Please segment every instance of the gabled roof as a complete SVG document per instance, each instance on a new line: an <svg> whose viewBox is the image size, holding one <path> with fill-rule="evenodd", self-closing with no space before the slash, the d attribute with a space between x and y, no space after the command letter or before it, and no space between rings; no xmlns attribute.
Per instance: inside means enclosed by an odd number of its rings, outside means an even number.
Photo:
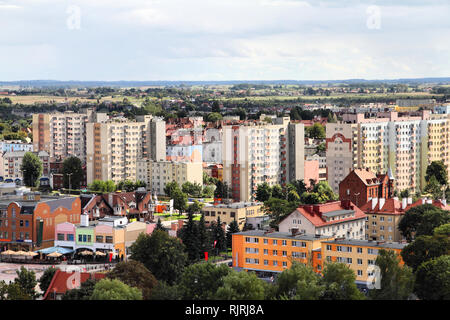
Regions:
<svg viewBox="0 0 450 320"><path fill-rule="evenodd" d="M364 204L360 209L364 212L368 214L369 213L378 213L387 214L398 215L402 215L404 214L406 210L403 210L401 201L398 200L393 198L389 198L384 201L384 203L380 209L380 203L379 199L376 200L377 202L374 208L372 210L372 204L374 200L373 199Z"/></svg>
<svg viewBox="0 0 450 320"><path fill-rule="evenodd" d="M62 271L59 269L57 269L54 275L48 288L43 297L43 301L47 299L49 294L53 292L57 294L62 294L66 293L69 289L67 286L68 278L75 273L70 273ZM103 273L89 273L83 272L85 273L80 273L80 284L92 277L97 280L105 278L106 275Z"/></svg>
<svg viewBox="0 0 450 320"><path fill-rule="evenodd" d="M364 184L369 185L375 185L380 183L380 181L374 173L370 171L359 169L354 169L353 171L361 180Z"/></svg>

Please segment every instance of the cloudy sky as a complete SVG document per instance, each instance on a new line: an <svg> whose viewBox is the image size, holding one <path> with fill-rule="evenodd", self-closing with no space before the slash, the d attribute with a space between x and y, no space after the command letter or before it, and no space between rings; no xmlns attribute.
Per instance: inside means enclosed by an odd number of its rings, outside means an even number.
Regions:
<svg viewBox="0 0 450 320"><path fill-rule="evenodd" d="M46 79L59 80L293 80L333 80L358 78L373 79L387 79L450 76L450 0L361 0L316 0L83 0L0 0L0 80L5 81Z"/></svg>

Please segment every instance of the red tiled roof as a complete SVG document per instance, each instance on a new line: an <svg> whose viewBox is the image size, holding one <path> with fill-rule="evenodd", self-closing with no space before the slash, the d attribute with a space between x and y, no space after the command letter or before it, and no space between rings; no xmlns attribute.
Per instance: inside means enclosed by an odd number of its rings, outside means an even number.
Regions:
<svg viewBox="0 0 450 320"><path fill-rule="evenodd" d="M444 210L450 211L450 206L446 204L445 206L441 201L437 200L433 200L431 204L434 206ZM426 200L423 204L423 199L420 199L415 202L409 205L405 208L405 212L406 211L412 208L426 203Z"/></svg>
<svg viewBox="0 0 450 320"><path fill-rule="evenodd" d="M62 294L66 293L69 289L67 287L67 281L69 277L73 275L73 273L65 272L57 269L47 290L44 295L43 300L47 300L49 293L53 292L58 294ZM80 275L80 284L92 277L97 280L105 278L106 275L103 273L93 273L82 272Z"/></svg>
<svg viewBox="0 0 450 320"><path fill-rule="evenodd" d="M363 211L362 211L355 205L351 202L348 202L348 206L344 205L343 201L336 201L323 204L311 205L303 205L295 210L306 218L316 227L320 227L324 226L331 225L342 222L355 220L367 217ZM330 221L327 222L324 218L323 219L321 214L341 210L355 210L355 216L353 217L342 219ZM318 213L313 209L318 207L320 213Z"/></svg>
<svg viewBox="0 0 450 320"><path fill-rule="evenodd" d="M384 204L381 209L380 207L380 203L378 198L377 203L373 209L372 208L372 200L369 201L360 208L363 212L368 213L379 213L397 215L403 215L406 211L401 208L402 204L399 200L392 198L388 198L390 199L386 199Z"/></svg>

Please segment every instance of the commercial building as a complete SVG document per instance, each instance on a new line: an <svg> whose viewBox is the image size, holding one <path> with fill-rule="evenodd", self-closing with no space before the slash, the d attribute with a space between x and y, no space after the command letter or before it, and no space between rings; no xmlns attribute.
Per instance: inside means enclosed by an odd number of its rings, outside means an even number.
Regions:
<svg viewBox="0 0 450 320"><path fill-rule="evenodd" d="M27 251L34 251L38 249L50 247L54 245L55 237L55 226L63 222L80 223L81 205L80 197L67 197L63 198L49 197L42 196L38 193L27 193L21 197L13 196L8 199L8 197L0 202L0 244L3 250L8 249L24 249Z"/></svg>
<svg viewBox="0 0 450 320"><path fill-rule="evenodd" d="M450 115L430 114L429 110L423 110L419 114L399 117L397 112L379 113L376 118L365 118L363 114L344 114L342 123L327 123L326 128L326 141L327 171L328 181L334 192L338 192L340 182L354 169L360 168L367 169L375 173L387 172L391 171L392 175L395 179L395 188L400 191L409 189L413 192L424 189L425 185L426 168L432 161L443 160L450 174L450 159L449 154L450 142L449 138L450 120Z"/></svg>
<svg viewBox="0 0 450 320"><path fill-rule="evenodd" d="M160 195L165 194L164 189L167 183L174 181L176 181L180 186L186 182L197 183L203 185L203 167L202 162L182 162L160 161L148 161L147 189Z"/></svg>
<svg viewBox="0 0 450 320"><path fill-rule="evenodd" d="M127 252L127 248L132 245L137 238L141 233L151 234L156 226L156 224L135 221L130 223L126 217L107 217L94 221L89 221L89 216L83 214L81 217L81 224L75 224L67 222L58 224L54 228L55 246L58 246L71 249L77 252L85 250L90 250L93 252L100 251L106 254L112 252L113 256L126 259Z"/></svg>
<svg viewBox="0 0 450 320"><path fill-rule="evenodd" d="M137 181L137 162L151 160L157 161L166 159L165 128L165 123L163 120L149 116L138 116L136 122L132 122L124 120L111 120L107 122L99 123L87 123L87 145L86 149L87 161L87 183L89 184L96 180L112 180L116 183L125 180Z"/></svg>
<svg viewBox="0 0 450 320"><path fill-rule="evenodd" d="M365 229L366 215L350 201L335 201L322 204L308 205L302 205L282 220L278 226L280 232L290 233L295 231L307 234L338 237L344 237L354 239L359 239L363 240L365 236Z"/></svg>
<svg viewBox="0 0 450 320"><path fill-rule="evenodd" d="M222 148L223 162L223 174L224 180L231 188L231 198L235 201L255 201L257 186L265 182L271 185L279 184L283 185L293 180L304 179L304 125L300 123L291 123L289 117L271 119L272 123L261 121L239 121L234 124L227 124L223 126Z"/></svg>
<svg viewBox="0 0 450 320"><path fill-rule="evenodd" d="M255 202L234 202L236 203L224 204L210 205L206 205L202 208L202 212L204 215L205 223L210 224L213 222L217 222L217 219L220 217L221 222L228 225L235 220L238 224L240 230L242 230L246 223L248 218L260 217L264 216L263 204Z"/></svg>
<svg viewBox="0 0 450 320"><path fill-rule="evenodd" d="M70 156L77 156L82 162L86 162L86 123L107 121L107 113L96 113L91 109L86 109L84 113L75 113L71 111L67 111L63 113L33 114L33 145L34 151L46 151L49 155L51 159L58 158L63 159Z"/></svg>

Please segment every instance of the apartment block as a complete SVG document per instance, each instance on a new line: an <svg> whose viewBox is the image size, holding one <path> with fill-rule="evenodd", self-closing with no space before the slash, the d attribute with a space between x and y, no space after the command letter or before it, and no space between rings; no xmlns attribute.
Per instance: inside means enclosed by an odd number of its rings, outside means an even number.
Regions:
<svg viewBox="0 0 450 320"><path fill-rule="evenodd" d="M4 152L21 151L28 151L32 152L33 150L33 144L31 143L25 143L20 140L2 140L4 141L0 141L0 152Z"/></svg>
<svg viewBox="0 0 450 320"><path fill-rule="evenodd" d="M67 111L63 113L33 114L33 149L36 151L47 151L52 159L63 159L70 156L77 156L82 162L86 162L86 123L107 121L107 113L95 113L92 109L88 109L83 113L75 113L71 111Z"/></svg>
<svg viewBox="0 0 450 320"><path fill-rule="evenodd" d="M313 250L321 248L321 241L330 240L334 238L320 236L308 235L304 235L282 232L269 232L261 230L252 230L250 231L240 232L232 235L232 266L247 270L278 273L290 268L293 261L297 261L304 264L312 263Z"/></svg>
<svg viewBox="0 0 450 320"><path fill-rule="evenodd" d="M20 186L23 182L23 174L21 170L21 166L23 161L24 154L28 151L8 151L0 154L0 177L6 182L14 182ZM40 177L40 181L41 185L49 185L50 163L50 159L49 154L45 151L40 151L38 152L33 152L33 154L37 155L41 162L43 167L42 176Z"/></svg>
<svg viewBox="0 0 450 320"><path fill-rule="evenodd" d="M369 170L375 173L386 172L390 171L395 179L395 188L400 191L407 189L414 191L423 190L425 186L425 180L426 168L432 161L443 160L450 173L450 159L449 154L450 142L449 138L450 120L450 115L432 114L427 110L423 110L419 114L399 117L397 112L378 113L376 118L365 118L363 114L344 114L342 123L327 123L326 128L326 139L327 175L328 181L334 192L338 192L340 182L354 169L360 168Z"/></svg>
<svg viewBox="0 0 450 320"><path fill-rule="evenodd" d="M224 181L231 187L231 196L234 201L255 201L257 186L265 182L271 185L279 184L284 185L290 181L304 178L304 125L300 123L291 123L288 117L272 119L272 123L261 121L247 121L223 126L222 148L223 164L223 173Z"/></svg>
<svg viewBox="0 0 450 320"><path fill-rule="evenodd" d="M221 204L206 206L202 207L202 212L204 215L205 223L210 224L213 222L217 222L218 217L220 217L221 222L228 225L235 220L238 224L240 230L242 230L246 223L248 218L260 217L264 216L263 204L255 202L234 202L236 203L225 204Z"/></svg>
<svg viewBox="0 0 450 320"><path fill-rule="evenodd" d="M137 173L137 163L140 161L155 160L165 160L165 123L163 120L149 116L143 116L137 118L136 122L124 120L111 120L107 122L99 123L86 123L87 139L86 149L87 169L87 184L91 183L95 180L112 180L116 183L127 179L133 181L138 180Z"/></svg>
<svg viewBox="0 0 450 320"><path fill-rule="evenodd" d="M160 161L148 161L148 172L147 189L158 194L165 194L164 189L167 183L174 181L176 181L180 186L186 182L203 184L203 167L202 162L182 162Z"/></svg>
<svg viewBox="0 0 450 320"><path fill-rule="evenodd" d="M348 240L334 239L336 240L322 241L321 244L321 253L322 259L317 261L318 271L323 270L324 264L328 262L338 262L347 264L355 273L356 277L356 284L362 287L367 287L374 275L375 262L379 252L381 249L394 251L400 259L400 264L403 264L400 253L403 248L408 244L404 243L390 243L362 240Z"/></svg>

